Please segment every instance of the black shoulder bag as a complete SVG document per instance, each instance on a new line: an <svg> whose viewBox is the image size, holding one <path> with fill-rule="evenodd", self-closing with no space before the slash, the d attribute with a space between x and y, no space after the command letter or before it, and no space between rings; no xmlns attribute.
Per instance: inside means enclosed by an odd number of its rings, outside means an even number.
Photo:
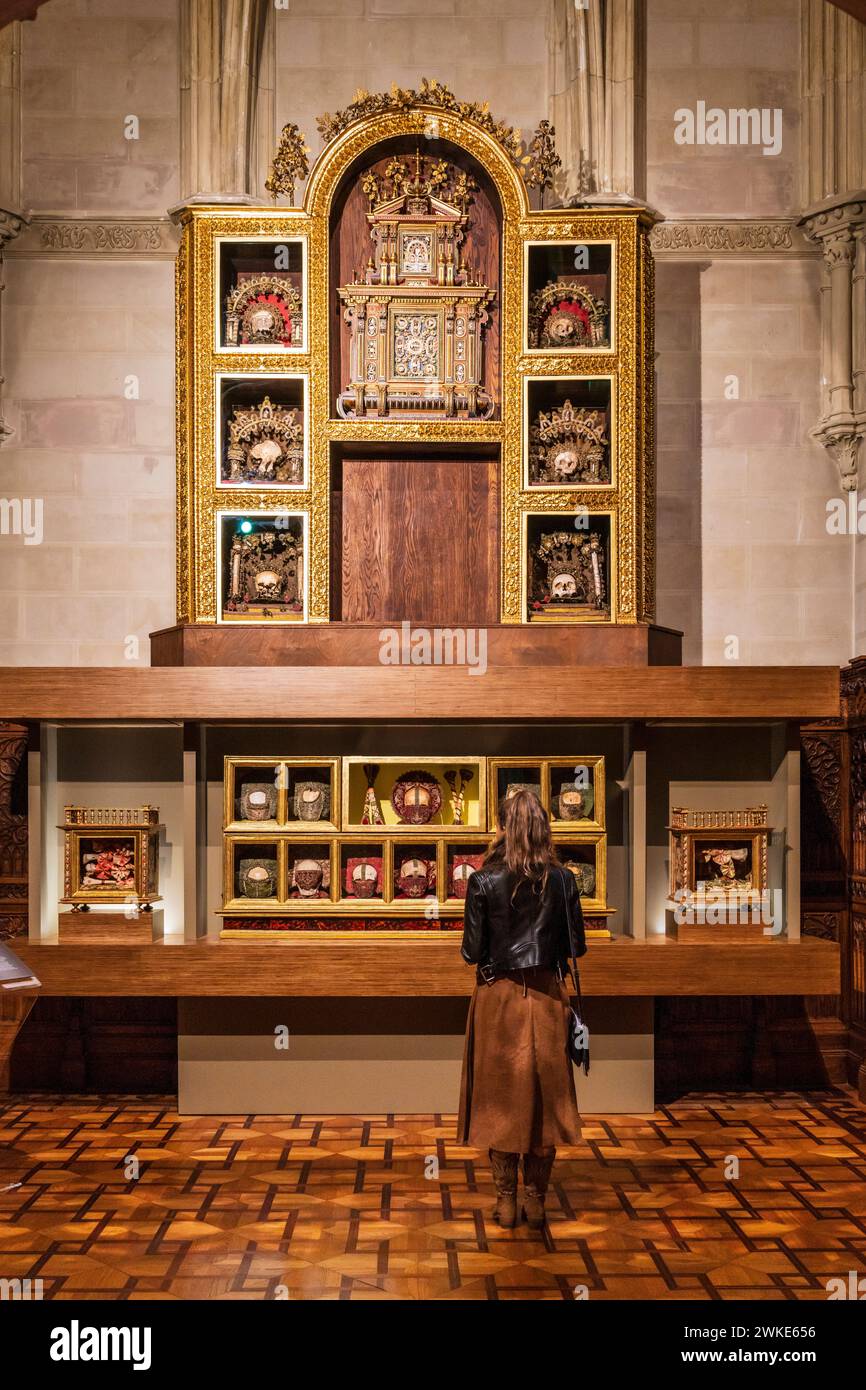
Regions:
<svg viewBox="0 0 866 1390"><path fill-rule="evenodd" d="M569 1009L569 1026L567 1046L567 1052L573 1063L584 1070L585 1074L589 1074L590 1064L589 1031L585 1022L576 956L570 956L569 967L574 981L577 1007ZM570 950L574 948L574 940L568 891L563 877L561 883L564 899ZM563 868L562 875L570 871Z"/></svg>

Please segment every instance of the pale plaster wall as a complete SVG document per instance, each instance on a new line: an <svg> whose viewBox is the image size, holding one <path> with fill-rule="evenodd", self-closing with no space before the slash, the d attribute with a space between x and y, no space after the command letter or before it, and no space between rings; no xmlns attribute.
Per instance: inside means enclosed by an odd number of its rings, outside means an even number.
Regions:
<svg viewBox="0 0 866 1390"><path fill-rule="evenodd" d="M800 21L799 0L727 0L722 6L713 0L648 0L647 58L647 200L668 217L720 216L729 217L793 215L801 211L798 204ZM778 108L783 111L781 153L765 157L758 147L676 144L674 112L684 107L694 111L700 99L710 108Z"/></svg>
<svg viewBox="0 0 866 1390"><path fill-rule="evenodd" d="M820 263L814 259L754 261L719 259L677 263L669 261L657 266L658 426L658 621L686 630L686 661L695 664L791 664L847 661L852 654L851 539L826 534L826 499L840 494L838 472L824 451L806 436L819 413L818 294ZM726 380L735 376L739 399L725 398ZM728 637L738 638L738 648L725 645Z"/></svg>
<svg viewBox="0 0 866 1390"><path fill-rule="evenodd" d="M20 538L0 537L0 664L148 664L147 633L174 621L174 372L173 277L171 261L63 261L36 257L7 262L4 301L6 415L16 434L0 453L0 494L44 500L44 542L25 546ZM138 378L139 399L126 399L125 384L130 374ZM138 650L125 639L138 636Z"/></svg>

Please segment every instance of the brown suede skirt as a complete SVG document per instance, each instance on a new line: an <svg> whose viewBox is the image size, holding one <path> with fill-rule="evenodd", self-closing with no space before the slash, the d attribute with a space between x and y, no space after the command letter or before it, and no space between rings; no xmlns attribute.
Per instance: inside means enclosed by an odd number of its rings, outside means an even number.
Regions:
<svg viewBox="0 0 866 1390"><path fill-rule="evenodd" d="M579 1143L580 1131L572 1064L567 1052L569 1004L565 989L554 972L538 968L504 974L491 985L477 984L470 1006L465 1043L457 1137L459 1143L520 1154L555 1146Z"/></svg>

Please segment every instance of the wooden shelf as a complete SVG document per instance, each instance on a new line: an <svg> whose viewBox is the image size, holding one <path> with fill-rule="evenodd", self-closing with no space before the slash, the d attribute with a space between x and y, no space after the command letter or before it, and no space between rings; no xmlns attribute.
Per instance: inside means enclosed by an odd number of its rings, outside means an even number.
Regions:
<svg viewBox="0 0 866 1390"><path fill-rule="evenodd" d="M159 667L255 666L259 668L319 666L380 667L382 623L335 622L292 627L264 623L241 627L210 624L180 624L151 634L151 666ZM485 623L488 665L497 667L608 666L641 668L648 665L677 666L682 665L682 633L653 624L615 625L572 624L540 625Z"/></svg>
<svg viewBox="0 0 866 1390"><path fill-rule="evenodd" d="M272 668L7 668L0 670L0 720L140 720L250 722L310 722L347 719L488 722L587 720L813 720L840 715L840 672L838 667L575 667L489 668L483 676L456 667L346 667Z"/></svg>
<svg viewBox="0 0 866 1390"><path fill-rule="evenodd" d="M322 937L264 942L202 940L192 943L155 943L149 946L69 946L15 942L16 951L41 981L43 996L361 996L384 997L469 995L474 985L474 972L459 955L460 934L445 938L427 941L367 940L360 934L349 941ZM581 962L582 992L592 996L808 995L837 994L840 989L839 945L811 937L795 941L769 940L752 944L712 940L693 945L660 938L640 942L629 939L590 942L588 953Z"/></svg>

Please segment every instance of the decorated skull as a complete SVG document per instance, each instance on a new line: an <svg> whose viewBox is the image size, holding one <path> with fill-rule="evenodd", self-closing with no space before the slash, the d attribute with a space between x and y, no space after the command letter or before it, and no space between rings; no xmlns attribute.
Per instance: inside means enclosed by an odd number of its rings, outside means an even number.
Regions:
<svg viewBox="0 0 866 1390"><path fill-rule="evenodd" d="M594 865L571 860L567 860L565 867L570 870L574 877L581 896L590 897L594 894L596 879Z"/></svg>
<svg viewBox="0 0 866 1390"><path fill-rule="evenodd" d="M505 797L506 800L510 799L519 792L524 791L528 791L540 799L541 797L541 787L540 783L521 782L510 782L506 788Z"/></svg>
<svg viewBox="0 0 866 1390"><path fill-rule="evenodd" d="M586 815L586 796L583 790L576 787L563 786L558 799L558 817L563 820L575 820L580 819Z"/></svg>
<svg viewBox="0 0 866 1390"><path fill-rule="evenodd" d="M244 326L251 342L271 342L283 326L282 319L271 306L259 302L249 309L244 317Z"/></svg>
<svg viewBox="0 0 866 1390"><path fill-rule="evenodd" d="M296 785L294 795L294 812L296 819L304 821L317 821L327 819L329 813L330 797L330 784L318 781L303 781Z"/></svg>
<svg viewBox="0 0 866 1390"><path fill-rule="evenodd" d="M316 897L320 896L323 885L324 875L323 865L320 861L309 858L304 858L296 861L294 868L293 878L299 894L303 898Z"/></svg>
<svg viewBox="0 0 866 1390"><path fill-rule="evenodd" d="M372 898L376 893L378 882L378 874L375 866L368 861L362 861L355 865L351 872L351 883L354 896L367 899Z"/></svg>
<svg viewBox="0 0 866 1390"><path fill-rule="evenodd" d="M275 572L268 570L259 570L254 577L254 582L257 599L270 599L275 601L280 598L281 588L280 576Z"/></svg>
<svg viewBox="0 0 866 1390"><path fill-rule="evenodd" d="M582 322L571 309L560 308L552 311L547 320L545 327L546 336L550 343L557 346L569 346L581 341L585 335Z"/></svg>
<svg viewBox="0 0 866 1390"><path fill-rule="evenodd" d="M282 457L283 451L279 444L272 438L266 438L253 445L249 452L249 461L255 468L256 476L264 478L272 478L277 464Z"/></svg>
<svg viewBox="0 0 866 1390"><path fill-rule="evenodd" d="M577 582L574 574L566 572L555 575L551 583L551 597L556 600L564 601L574 597L577 591Z"/></svg>
<svg viewBox="0 0 866 1390"><path fill-rule="evenodd" d="M476 871L475 866L467 860L454 865L452 877L453 892L457 898L465 899L468 887L469 880Z"/></svg>
<svg viewBox="0 0 866 1390"><path fill-rule="evenodd" d="M428 889L429 875L429 866L427 862L417 857L411 857L402 862L400 868L398 882L401 893L406 896L414 898L422 898Z"/></svg>
<svg viewBox="0 0 866 1390"><path fill-rule="evenodd" d="M259 821L275 819L277 810L277 789L273 783L244 783L241 788L240 805L241 818L245 820Z"/></svg>
<svg viewBox="0 0 866 1390"><path fill-rule="evenodd" d="M395 781L391 798L393 806L401 823L408 824L428 824L440 810L442 803L442 795L440 786L436 778L424 770L414 770L403 774Z"/></svg>
<svg viewBox="0 0 866 1390"><path fill-rule="evenodd" d="M554 472L559 478L570 478L575 472L580 461L579 455L573 447L563 446L555 452L552 460Z"/></svg>
<svg viewBox="0 0 866 1390"><path fill-rule="evenodd" d="M240 886L243 896L250 898L266 898L273 897L275 893L277 872L276 860L260 859L241 859L239 866L239 874Z"/></svg>

